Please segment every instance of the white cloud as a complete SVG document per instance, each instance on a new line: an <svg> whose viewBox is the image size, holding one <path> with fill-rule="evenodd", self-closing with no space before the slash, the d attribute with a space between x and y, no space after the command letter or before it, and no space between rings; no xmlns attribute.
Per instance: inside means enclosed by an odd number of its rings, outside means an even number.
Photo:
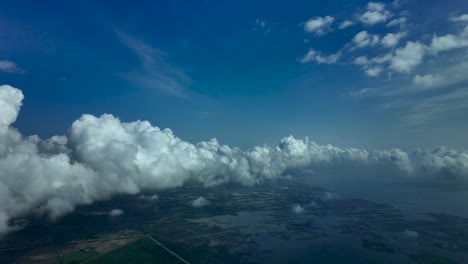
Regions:
<svg viewBox="0 0 468 264"><path fill-rule="evenodd" d="M209 205L210 202L205 198L201 196L196 199L192 201L192 206L197 208L204 207L208 205Z"/></svg>
<svg viewBox="0 0 468 264"><path fill-rule="evenodd" d="M354 63L358 65L367 65L369 62L368 58L365 56L360 56L356 58L355 57Z"/></svg>
<svg viewBox="0 0 468 264"><path fill-rule="evenodd" d="M388 54L370 59L366 57L358 57L354 60L354 64L361 65L367 76L377 76L384 70L380 67L375 67L376 64L383 64L389 62L389 69L393 72L404 73L408 73L423 63L426 56L432 55L437 56L439 52L444 52L468 47L468 25L457 34L449 34L442 36L434 35L430 44L426 45L418 41L407 41L405 45ZM379 36L370 34L366 31L362 31L353 38L352 42L354 47L361 47L374 46L380 43L383 47L392 48L398 45L402 38L406 36L407 32L392 33L388 33L380 40ZM419 76L415 82L422 83ZM439 83L434 82L434 85Z"/></svg>
<svg viewBox="0 0 468 264"><path fill-rule="evenodd" d="M381 42L384 47L390 48L394 47L399 43L402 38L406 36L406 33L400 32L398 33L389 33L387 34L383 37Z"/></svg>
<svg viewBox="0 0 468 264"><path fill-rule="evenodd" d="M344 29L354 25L355 23L355 22L350 20L346 20L342 22L339 25L339 29Z"/></svg>
<svg viewBox="0 0 468 264"><path fill-rule="evenodd" d="M0 60L0 71L8 73L24 73L24 70L23 70L14 62L6 60Z"/></svg>
<svg viewBox="0 0 468 264"><path fill-rule="evenodd" d="M330 31L331 31L331 26L334 22L334 18L330 16L327 16L323 17L316 17L312 18L305 22L304 27L304 31L308 33L313 33L318 36L320 36Z"/></svg>
<svg viewBox="0 0 468 264"><path fill-rule="evenodd" d="M360 56L356 58L355 57L354 64L359 65L361 66L364 71L365 74L370 77L376 77L380 75L384 70L384 69L380 64L384 63L390 60L392 55L388 54L383 56L370 59L369 59L365 56ZM363 94L357 93L352 96L358 97Z"/></svg>
<svg viewBox="0 0 468 264"><path fill-rule="evenodd" d="M365 74L370 77L377 77L383 70L383 68L379 66L375 66L373 67L369 67L365 69Z"/></svg>
<svg viewBox="0 0 468 264"><path fill-rule="evenodd" d="M296 204L292 206L292 209L293 213L297 214L301 214L305 211L303 207L301 205L297 204Z"/></svg>
<svg viewBox="0 0 468 264"><path fill-rule="evenodd" d="M468 47L468 35L464 35L466 34L463 30L459 35L455 35L449 34L442 36L438 36L434 35L432 39L431 43L429 47L429 51L436 54L443 51L446 51L459 48ZM465 29L468 29L468 25L467 28Z"/></svg>
<svg viewBox="0 0 468 264"><path fill-rule="evenodd" d="M77 205L88 204L120 194L135 194L183 186L187 182L198 182L206 186L213 186L232 182L247 185L259 184L266 180L279 179L286 171L317 166L331 165L338 166L344 163L393 166L405 174L427 178L438 177L468 181L468 153L461 151L419 151L409 154L398 149L375 151L351 148L340 148L330 145L320 145L307 139L297 139L291 136L284 138L275 147L261 146L245 151L238 148L220 144L216 139L193 144L176 137L171 130L158 128L145 121L123 122L108 113L101 116L84 115L73 123L67 136L56 136L43 141L37 136L24 136L11 126L18 116L23 98L22 91L4 84L0 89L0 151L0 226L0 235L19 228L12 220L34 214L47 214L52 220L73 210ZM467 99L459 93L443 98L434 99L420 106L423 111L437 109L438 104ZM194 205L205 204L202 196L194 201Z"/></svg>
<svg viewBox="0 0 468 264"><path fill-rule="evenodd" d="M371 34L364 30L355 35L352 40L352 44L354 48L362 48L370 46L375 46L380 44L386 48L390 48L394 47L399 43L402 38L406 36L406 33L402 32L398 33L390 33L386 34L383 38L376 34Z"/></svg>
<svg viewBox="0 0 468 264"><path fill-rule="evenodd" d="M393 71L403 73L408 73L412 71L416 67L421 64L426 53L426 49L424 45L418 42L408 41L405 46L396 50L395 55L391 58L390 63L390 69Z"/></svg>
<svg viewBox="0 0 468 264"><path fill-rule="evenodd" d="M468 14L463 14L459 16L454 16L450 17L450 20L454 22L468 22Z"/></svg>
<svg viewBox="0 0 468 264"><path fill-rule="evenodd" d="M370 11L384 11L385 9L385 4L377 2L369 2L367 5L367 10Z"/></svg>
<svg viewBox="0 0 468 264"><path fill-rule="evenodd" d="M380 40L380 36L378 35L369 34L368 32L364 30L358 33L353 37L352 42L353 43L355 47L361 48L369 46L374 46L378 44Z"/></svg>
<svg viewBox="0 0 468 264"><path fill-rule="evenodd" d="M418 75L414 76L413 81L414 84L420 86L424 86L429 87L434 86L441 82L441 77L437 75L428 74L426 75Z"/></svg>
<svg viewBox="0 0 468 264"><path fill-rule="evenodd" d="M387 25L385 26L389 27L400 26L400 27L404 26L407 22L408 19L405 17L399 17L401 18L396 18L387 23Z"/></svg>
<svg viewBox="0 0 468 264"><path fill-rule="evenodd" d="M319 52L313 49L309 49L308 53L301 58L300 61L302 63L316 62L320 64L332 64L336 63L339 59L341 55L342 54L338 53L330 55L323 55Z"/></svg>
<svg viewBox="0 0 468 264"><path fill-rule="evenodd" d="M392 15L390 12L385 9L385 4L381 3L374 2L370 2L367 6L367 11L359 17L359 21L365 24L370 26L376 24L386 22Z"/></svg>
<svg viewBox="0 0 468 264"><path fill-rule="evenodd" d="M120 209L114 209L109 212L109 216L114 217L120 216L123 215L124 211Z"/></svg>

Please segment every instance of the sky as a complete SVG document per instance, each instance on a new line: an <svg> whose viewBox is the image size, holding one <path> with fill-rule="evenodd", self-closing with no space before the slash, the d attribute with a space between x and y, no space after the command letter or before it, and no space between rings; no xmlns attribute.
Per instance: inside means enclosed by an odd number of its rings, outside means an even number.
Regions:
<svg viewBox="0 0 468 264"><path fill-rule="evenodd" d="M468 148L466 137L468 130L468 2L462 0L426 1L405 0L372 2L366 1L243 1L201 0L185 1L172 0L168 1L115 1L110 5L108 1L7 1L0 6L0 82L22 90L25 96L21 112L13 126L26 135L38 134L42 138L68 133L70 125L84 113L95 115L110 113L124 121L147 120L161 128L169 128L179 137L191 143L217 138L219 142L247 149L264 144L273 145L289 134L299 138L307 137L319 143L345 147L376 149L399 148L405 150L443 146L459 149Z"/></svg>

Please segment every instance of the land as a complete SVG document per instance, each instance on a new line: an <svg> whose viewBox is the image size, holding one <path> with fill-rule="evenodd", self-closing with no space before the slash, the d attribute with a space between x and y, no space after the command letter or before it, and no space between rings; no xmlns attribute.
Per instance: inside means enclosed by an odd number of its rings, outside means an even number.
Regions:
<svg viewBox="0 0 468 264"><path fill-rule="evenodd" d="M194 184L181 188L159 192L159 200L148 199L153 193L135 196L125 195L79 207L73 212L54 222L42 217L20 219L16 221L27 223L24 229L11 234L0 241L0 263L7 263L286 263L309 263L313 261L324 263L461 263L468 258L468 219L444 214L428 214L418 219L410 218L396 208L385 204L337 196L329 191L291 179L270 182L254 187L247 187L234 185L206 188ZM191 205L191 201L202 195L211 202L208 206L196 208ZM116 208L124 210L124 215L112 217L107 213ZM292 205L301 205L304 210L300 212L293 212Z"/></svg>

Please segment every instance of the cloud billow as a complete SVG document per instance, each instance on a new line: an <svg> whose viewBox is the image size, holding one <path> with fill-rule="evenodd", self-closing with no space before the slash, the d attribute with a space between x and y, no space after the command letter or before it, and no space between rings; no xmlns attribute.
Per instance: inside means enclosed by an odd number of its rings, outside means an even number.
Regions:
<svg viewBox="0 0 468 264"><path fill-rule="evenodd" d="M468 156L467 152L441 149L431 152L419 150L409 154L400 150L370 151L351 148L342 149L331 145L320 145L307 139L297 139L291 136L282 139L277 146L259 146L247 151L221 144L215 139L192 144L177 137L168 129L160 129L145 121L123 122L108 113L98 117L91 115L83 115L73 123L67 136L55 136L43 141L37 136L24 136L11 126L18 116L23 98L21 90L3 84L0 88L0 234L4 234L17 228L11 220L33 214L47 214L52 220L72 211L78 205L91 203L97 200L107 199L117 194L135 194L145 191L154 191L182 186L189 181L197 181L206 186L212 186L232 182L249 186L261 183L266 180L279 178L287 170L323 164L335 166L349 162L360 164L383 164L395 167L408 174L417 175L422 171L427 175L448 175L453 178L466 180L468 176Z"/></svg>

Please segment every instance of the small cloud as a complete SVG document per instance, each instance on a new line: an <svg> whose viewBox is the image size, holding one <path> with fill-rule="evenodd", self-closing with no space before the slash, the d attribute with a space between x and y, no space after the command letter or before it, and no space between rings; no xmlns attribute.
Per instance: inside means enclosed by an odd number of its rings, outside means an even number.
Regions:
<svg viewBox="0 0 468 264"><path fill-rule="evenodd" d="M313 33L317 36L320 36L331 31L331 26L334 22L334 18L330 16L326 16L324 17L316 17L312 18L305 22L304 27L304 31L308 33Z"/></svg>
<svg viewBox="0 0 468 264"><path fill-rule="evenodd" d="M397 18L392 20L388 23L387 24L386 26L389 27L400 26L400 27L404 26L407 22L407 18L405 17L399 17L401 18Z"/></svg>
<svg viewBox="0 0 468 264"><path fill-rule="evenodd" d="M355 23L355 22L350 20L346 20L342 22L341 22L339 26L339 29L344 29L354 25Z"/></svg>
<svg viewBox="0 0 468 264"><path fill-rule="evenodd" d="M152 195L142 195L138 198L150 201L157 201L159 198L160 197L156 194Z"/></svg>
<svg viewBox="0 0 468 264"><path fill-rule="evenodd" d="M298 214L302 214L304 212L304 208L300 205L298 204L296 204L292 206L292 209L293 213Z"/></svg>
<svg viewBox="0 0 468 264"><path fill-rule="evenodd" d="M124 211L120 209L114 209L109 212L109 216L114 217L120 216L124 214Z"/></svg>
<svg viewBox="0 0 468 264"><path fill-rule="evenodd" d="M382 23L388 20L392 15L390 12L385 9L385 4L376 2L369 2L367 5L367 11L359 17L359 21L366 25L370 26L375 24Z"/></svg>
<svg viewBox="0 0 468 264"><path fill-rule="evenodd" d="M408 230L408 229L404 231L404 235L409 238L413 239L417 239L419 235L418 232L412 230Z"/></svg>
<svg viewBox="0 0 468 264"><path fill-rule="evenodd" d="M362 98L369 97L371 95L372 91L372 89L368 88L364 88L356 91L352 91L348 94L352 97L357 98Z"/></svg>
<svg viewBox="0 0 468 264"><path fill-rule="evenodd" d="M389 68L395 72L404 73L408 73L412 71L416 67L422 63L426 52L426 48L422 43L416 42L408 41L405 47L400 48L396 50L395 55L391 59Z"/></svg>
<svg viewBox="0 0 468 264"><path fill-rule="evenodd" d="M429 52L433 54L436 54L440 52L447 51L454 49L468 47L468 24L464 29L463 31L458 34L455 35L451 34L447 34L443 36L439 36L435 35L433 37L430 45L428 48Z"/></svg>
<svg viewBox="0 0 468 264"><path fill-rule="evenodd" d="M456 16L451 16L449 19L454 22L460 22L465 23L463 22L468 22L468 14L462 14L464 15Z"/></svg>
<svg viewBox="0 0 468 264"><path fill-rule="evenodd" d="M320 199L323 201L330 201L339 199L339 198L338 194L330 192L326 192L320 196Z"/></svg>
<svg viewBox="0 0 468 264"><path fill-rule="evenodd" d="M365 56L360 56L356 58L355 57L354 64L362 66L362 70L363 69L365 74L370 77L375 77L380 75L380 73L385 69L380 65L387 62L392 58L392 54L387 54L382 56L376 57L369 59Z"/></svg>
<svg viewBox="0 0 468 264"><path fill-rule="evenodd" d="M302 63L308 63L313 61L318 63L321 64L332 64L336 63L339 59L341 55L341 53L331 54L333 55L323 55L319 52L313 49L309 49L308 53L301 58L300 61Z"/></svg>
<svg viewBox="0 0 468 264"><path fill-rule="evenodd" d="M26 72L20 68L15 62L7 60L0 60L0 71L7 73L14 74L18 74Z"/></svg>
<svg viewBox="0 0 468 264"><path fill-rule="evenodd" d="M205 198L201 196L191 202L192 206L196 208L198 208L206 206L210 204L210 202Z"/></svg>
<svg viewBox="0 0 468 264"><path fill-rule="evenodd" d="M380 66L374 66L372 67L366 67L364 71L367 76L372 77L378 77L383 70L384 69Z"/></svg>
<svg viewBox="0 0 468 264"><path fill-rule="evenodd" d="M437 75L427 74L425 75L418 75L414 76L413 81L413 82L415 85L428 87L434 86L440 83L441 81L441 77Z"/></svg>
<svg viewBox="0 0 468 264"><path fill-rule="evenodd" d="M403 1L399 0L395 0L392 2L392 6L395 8L399 8L400 7L402 3L401 2Z"/></svg>
<svg viewBox="0 0 468 264"><path fill-rule="evenodd" d="M380 41L380 36L378 35L371 34L364 30L355 35L352 40L352 42L356 48L361 48L369 46L373 46L377 45Z"/></svg>
<svg viewBox="0 0 468 264"><path fill-rule="evenodd" d="M400 32L398 33L389 33L383 37L382 41L381 42L384 47L389 48L395 47L400 41L402 38L406 36L406 33L404 32Z"/></svg>

